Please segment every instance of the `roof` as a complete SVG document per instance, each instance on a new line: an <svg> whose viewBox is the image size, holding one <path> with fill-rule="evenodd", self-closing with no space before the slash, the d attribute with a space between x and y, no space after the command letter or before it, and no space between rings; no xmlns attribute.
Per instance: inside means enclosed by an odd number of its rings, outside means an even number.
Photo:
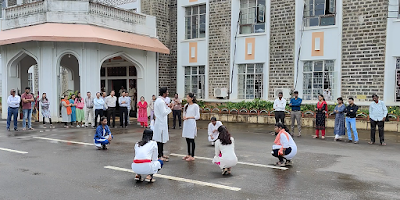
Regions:
<svg viewBox="0 0 400 200"><path fill-rule="evenodd" d="M2 31L0 31L0 46L3 45L32 41L41 41L64 42L78 42L99 43L109 45L143 50L162 53L169 54L170 50L156 38L130 33L122 32L115 30L90 25L74 24L46 23L43 24L19 28Z"/></svg>

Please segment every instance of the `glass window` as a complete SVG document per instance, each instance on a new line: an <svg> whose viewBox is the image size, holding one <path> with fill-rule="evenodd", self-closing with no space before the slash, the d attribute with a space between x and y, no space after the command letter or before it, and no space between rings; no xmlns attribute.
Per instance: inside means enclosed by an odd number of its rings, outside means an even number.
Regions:
<svg viewBox="0 0 400 200"><path fill-rule="evenodd" d="M185 37L186 39L205 38L206 28L206 5L197 5L199 6L186 7L185 18Z"/></svg>
<svg viewBox="0 0 400 200"><path fill-rule="evenodd" d="M32 89L33 88L33 84L32 77L33 76L32 73L28 73L28 86Z"/></svg>
<svg viewBox="0 0 400 200"><path fill-rule="evenodd" d="M263 92L263 64L240 64L242 65L238 65L238 98L241 99L249 99L262 98Z"/></svg>
<svg viewBox="0 0 400 200"><path fill-rule="evenodd" d="M324 26L335 25L336 1L337 0L306 0L306 2L304 12L304 25L308 27L313 26Z"/></svg>
<svg viewBox="0 0 400 200"><path fill-rule="evenodd" d="M192 93L194 93L197 97L197 98L201 99L205 98L205 66L186 66L185 69L185 94Z"/></svg>
<svg viewBox="0 0 400 200"><path fill-rule="evenodd" d="M400 102L400 58L397 58L396 61L396 95L395 100L396 102Z"/></svg>
<svg viewBox="0 0 400 200"><path fill-rule="evenodd" d="M332 94L335 94L335 81L336 73L334 70L334 60L328 60L324 61L308 61L304 62L303 69L303 100L317 100L319 94L323 94L327 101L333 100Z"/></svg>
<svg viewBox="0 0 400 200"><path fill-rule="evenodd" d="M264 33L265 31L265 15L266 9L265 4L265 0L240 0L240 34L260 33Z"/></svg>

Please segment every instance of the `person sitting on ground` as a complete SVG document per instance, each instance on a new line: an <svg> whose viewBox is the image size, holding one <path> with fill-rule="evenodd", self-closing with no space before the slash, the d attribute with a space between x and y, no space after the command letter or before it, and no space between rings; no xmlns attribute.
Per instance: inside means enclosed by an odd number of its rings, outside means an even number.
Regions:
<svg viewBox="0 0 400 200"><path fill-rule="evenodd" d="M237 164L238 160L235 153L234 146L234 139L230 134L226 128L226 127L221 125L218 129L219 134L218 138L215 142L215 156L212 162L219 166L222 170L222 175L231 174L231 168Z"/></svg>
<svg viewBox="0 0 400 200"><path fill-rule="evenodd" d="M279 160L280 161L275 164L279 166L293 165L292 161L293 157L297 154L297 148L296 144L293 139L289 133L289 131L285 125L279 122L279 123L275 124L275 128L276 138L274 142L275 143L272 147L272 152L271 152L273 156L278 158ZM286 162L283 162L285 158Z"/></svg>
<svg viewBox="0 0 400 200"><path fill-rule="evenodd" d="M211 121L208 126L208 139L212 146L214 146L215 142L218 138L219 135L218 128L223 125L221 121L217 121L216 117L212 117L211 120Z"/></svg>
<svg viewBox="0 0 400 200"><path fill-rule="evenodd" d="M143 133L142 140L135 144L135 156L132 165L132 170L136 173L135 180L142 181L142 175L147 175L145 179L146 182L154 182L153 174L155 174L161 169L163 165L163 161L158 158L158 151L157 142L152 140L153 136L153 131L149 129L145 129Z"/></svg>
<svg viewBox="0 0 400 200"><path fill-rule="evenodd" d="M110 130L108 125L107 124L107 118L105 117L101 117L100 125L96 128L96 132L94 137L94 141L95 145L98 149L107 149L107 147L110 143L113 138L113 137Z"/></svg>

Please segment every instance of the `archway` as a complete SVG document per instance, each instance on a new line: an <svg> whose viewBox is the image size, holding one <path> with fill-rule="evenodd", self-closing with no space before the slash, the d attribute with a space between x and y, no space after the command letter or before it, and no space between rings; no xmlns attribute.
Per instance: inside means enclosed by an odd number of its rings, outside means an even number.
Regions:
<svg viewBox="0 0 400 200"><path fill-rule="evenodd" d="M60 63L59 84L59 86L60 96L78 91L80 90L80 79L79 66L79 62L77 58L72 54L66 54L61 57Z"/></svg>

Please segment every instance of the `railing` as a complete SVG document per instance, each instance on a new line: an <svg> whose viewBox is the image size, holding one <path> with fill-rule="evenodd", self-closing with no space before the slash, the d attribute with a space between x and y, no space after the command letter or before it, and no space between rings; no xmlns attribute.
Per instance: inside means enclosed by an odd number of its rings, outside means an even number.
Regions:
<svg viewBox="0 0 400 200"><path fill-rule="evenodd" d="M5 19L13 19L30 15L34 14L43 13L45 12L45 6L43 1L39 1L31 3L10 7L5 9L6 13Z"/></svg>
<svg viewBox="0 0 400 200"><path fill-rule="evenodd" d="M112 7L98 3L91 2L89 5L89 11L90 13L107 17L121 20L127 22L128 22L136 24L145 25L146 23L146 16L125 10L113 7Z"/></svg>

